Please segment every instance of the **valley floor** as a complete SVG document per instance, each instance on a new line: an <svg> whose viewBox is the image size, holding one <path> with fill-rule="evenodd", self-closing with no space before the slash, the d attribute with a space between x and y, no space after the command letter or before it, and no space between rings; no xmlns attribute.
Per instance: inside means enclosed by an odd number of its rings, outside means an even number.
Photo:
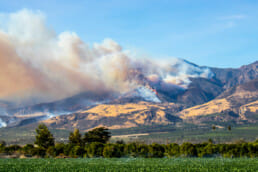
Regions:
<svg viewBox="0 0 258 172"><path fill-rule="evenodd" d="M179 172L184 171L192 172L201 171L217 172L230 171L232 172L237 171L258 171L258 158L237 158L233 159L227 158L169 158L152 159L132 158L114 158L110 159L106 158L85 158L83 159L0 159L0 171L16 172L23 171L38 171L36 172L51 171L53 172L58 171L62 171L66 172L75 171L93 171L99 172L104 171L108 172L108 171L112 172L121 171L125 172L144 171L151 171L155 172L164 171L175 171Z"/></svg>
<svg viewBox="0 0 258 172"><path fill-rule="evenodd" d="M159 143L163 144L170 143L176 143L180 144L184 142L201 143L211 139L216 143L229 143L236 142L242 140L249 142L254 141L258 139L258 123L253 124L249 124L239 125L230 124L232 128L229 132L227 128L228 124L217 124L215 130L212 130L212 125L209 124L201 126L189 124L183 124L180 126L166 125L146 126L124 129L111 130L112 136L111 142L115 142L117 140L123 140L126 142L140 141L149 144L154 143ZM31 127L5 128L0 128L0 141L3 140L7 142L7 144L17 144L24 145L30 143L34 143L35 139L35 131L36 125ZM64 130L50 129L56 139L57 142L68 142L68 139L70 131Z"/></svg>
<svg viewBox="0 0 258 172"><path fill-rule="evenodd" d="M232 129L229 131L227 128L228 125L217 124L215 130L212 129L212 125L205 125L201 126L185 124L176 127L167 125L168 126L146 126L134 128L114 130L110 130L112 131L113 140L117 140L121 139L127 142L138 141L150 144L155 142L156 143L164 144L171 143L176 143L181 144L185 142L197 143L201 143L206 141L211 138L215 143L230 143L237 142L241 140L248 141L254 141L258 139L258 125L256 122L255 124L235 125L231 125Z"/></svg>

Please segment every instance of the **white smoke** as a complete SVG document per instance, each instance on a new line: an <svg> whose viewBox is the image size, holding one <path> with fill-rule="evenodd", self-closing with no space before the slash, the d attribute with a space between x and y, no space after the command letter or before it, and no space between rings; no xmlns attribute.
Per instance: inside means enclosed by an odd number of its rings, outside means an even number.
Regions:
<svg viewBox="0 0 258 172"><path fill-rule="evenodd" d="M151 90L145 87L138 87L137 90L138 92L142 97L143 98L147 101L158 103L161 103L161 100L156 96L155 92L154 92Z"/></svg>
<svg viewBox="0 0 258 172"><path fill-rule="evenodd" d="M0 118L0 128L5 127L8 125Z"/></svg>
<svg viewBox="0 0 258 172"><path fill-rule="evenodd" d="M208 68L201 68L179 59L173 58L169 61L154 60L146 59L135 59L125 52L119 44L110 39L106 39L101 43L96 43L91 47L87 44L83 42L77 34L73 32L65 32L58 34L46 24L46 16L41 12L24 9L15 13L3 14L0 15L0 51L0 69L0 80L2 85L0 87L0 98L15 100L51 101L69 96L85 91L101 92L102 91L112 91L122 93L140 86L139 78L135 77L136 73L141 75L149 82L162 82L172 86L177 86L186 88L190 82L190 77L210 77L211 73ZM9 76L5 75L9 72Z"/></svg>

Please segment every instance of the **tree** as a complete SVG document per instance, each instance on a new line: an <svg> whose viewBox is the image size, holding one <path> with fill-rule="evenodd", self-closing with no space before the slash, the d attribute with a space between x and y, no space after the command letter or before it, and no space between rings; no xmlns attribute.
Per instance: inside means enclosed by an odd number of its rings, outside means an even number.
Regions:
<svg viewBox="0 0 258 172"><path fill-rule="evenodd" d="M213 144L213 141L210 137L208 140L208 143Z"/></svg>
<svg viewBox="0 0 258 172"><path fill-rule="evenodd" d="M227 127L228 131L231 131L231 126L230 125Z"/></svg>
<svg viewBox="0 0 258 172"><path fill-rule="evenodd" d="M44 148L45 149L46 149L51 146L54 146L54 138L50 131L48 129L46 125L44 124L39 124L37 129L36 130L37 135L36 136L36 141L34 143L40 147Z"/></svg>
<svg viewBox="0 0 258 172"><path fill-rule="evenodd" d="M0 152L3 152L5 148L6 144L6 142L4 141L0 141Z"/></svg>
<svg viewBox="0 0 258 172"><path fill-rule="evenodd" d="M212 130L215 131L216 130L216 126L214 125L212 125ZM215 140L217 141L217 139L219 143L219 137ZM217 134L214 136L217 137Z"/></svg>
<svg viewBox="0 0 258 172"><path fill-rule="evenodd" d="M82 140L81 135L78 129L76 128L75 127L74 132L71 132L69 138L69 144L70 144L74 146L81 146L82 144Z"/></svg>
<svg viewBox="0 0 258 172"><path fill-rule="evenodd" d="M5 147L6 146L6 142L2 140L1 142L0 140L0 147Z"/></svg>
<svg viewBox="0 0 258 172"><path fill-rule="evenodd" d="M57 143L56 145L55 143L55 148L56 154L57 156L63 154L64 154L65 144L63 143Z"/></svg>
<svg viewBox="0 0 258 172"><path fill-rule="evenodd" d="M98 127L100 128L96 128L88 132L86 132L83 139L85 143L90 143L94 142L107 143L111 136L111 134L108 130L108 128L102 127Z"/></svg>

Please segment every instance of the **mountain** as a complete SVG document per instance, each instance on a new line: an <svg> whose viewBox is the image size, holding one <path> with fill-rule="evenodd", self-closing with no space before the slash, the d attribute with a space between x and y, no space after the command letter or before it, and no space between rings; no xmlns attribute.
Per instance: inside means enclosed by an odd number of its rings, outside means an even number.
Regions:
<svg viewBox="0 0 258 172"><path fill-rule="evenodd" d="M255 116L258 112L258 108L257 104L258 98L258 78L255 79L237 86L235 86L225 91L221 94L215 99L201 105L194 106L189 108L185 109L178 113L179 116L184 119L195 118L199 116L205 116L213 114L234 114L236 118L234 119L250 120L248 121L252 122L252 116L247 117L246 114L249 113L254 113ZM196 119L200 120L199 118Z"/></svg>
<svg viewBox="0 0 258 172"><path fill-rule="evenodd" d="M126 128L142 126L161 125L174 125L185 122L199 124L207 122L224 121L233 121L239 123L243 122L252 123L257 121L258 81L258 61L251 64L235 69L227 68L228 69L200 67L187 61L187 65L191 65L191 70L198 69L196 74L190 70L191 76L189 79L189 84L183 87L179 85L167 85L161 82L151 82L138 71L131 71L138 84L139 86L127 92L121 94L116 92L101 91L97 93L89 92L84 92L68 98L52 102L44 103L23 107L16 107L4 101L0 101L0 127L8 127L25 126L42 121L53 128L66 129L78 128L84 130L104 125L113 128ZM197 77L201 69L208 70L211 75L208 77Z"/></svg>
<svg viewBox="0 0 258 172"><path fill-rule="evenodd" d="M192 106L202 104L211 100L212 100L221 94L225 94L228 93L237 86L244 83L251 81L257 78L258 78L258 61L248 65L245 65L237 69L233 69L229 68L225 69L217 68L209 68L212 72L214 74L213 77L208 79L204 78L191 78L191 82L187 89L183 92L182 93L177 95L176 102L185 103L188 107ZM253 88L257 90L257 87Z"/></svg>
<svg viewBox="0 0 258 172"><path fill-rule="evenodd" d="M186 106L190 107L196 105L204 103L213 99L217 96L223 92L223 85L222 85L215 80L213 79L197 78L193 78L192 77L191 82L187 90L181 94L178 95L177 98L176 102L186 104Z"/></svg>
<svg viewBox="0 0 258 172"><path fill-rule="evenodd" d="M211 121L231 121L238 122L242 120L252 123L258 121L257 115L258 113L258 78L230 89L235 91L227 90L212 100L206 103L187 108L182 104L146 102L140 101L127 103L123 102L111 104L101 104L80 112L56 117L43 121L51 127L60 129L67 128L71 129L75 127L80 129L85 130L99 126L106 126L111 129L137 127L144 125L174 125L178 122L183 122L181 121L196 123Z"/></svg>
<svg viewBox="0 0 258 172"><path fill-rule="evenodd" d="M215 79L216 79L224 85L222 86L226 89L230 89L229 88L252 80L257 78L258 76L258 61L248 65L245 65L237 69L228 68L224 69L218 68L210 68L211 70L215 75Z"/></svg>

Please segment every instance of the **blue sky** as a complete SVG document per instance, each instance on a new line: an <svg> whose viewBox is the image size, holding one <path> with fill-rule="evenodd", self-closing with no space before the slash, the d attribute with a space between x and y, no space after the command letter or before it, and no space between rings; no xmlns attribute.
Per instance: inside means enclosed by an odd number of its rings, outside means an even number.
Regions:
<svg viewBox="0 0 258 172"><path fill-rule="evenodd" d="M17 1L13 0L0 0L0 13L4 13L15 12L24 8L42 11L47 17L47 24L58 32L69 31L74 31L86 42L91 44L95 42L99 42L106 38L110 38L118 42L125 49L129 49L135 51L140 55L155 58L160 58L177 57L186 59L199 65L222 67L236 67L253 62L258 59L258 1L244 0L213 0L113 0L54 0L21 0Z"/></svg>

